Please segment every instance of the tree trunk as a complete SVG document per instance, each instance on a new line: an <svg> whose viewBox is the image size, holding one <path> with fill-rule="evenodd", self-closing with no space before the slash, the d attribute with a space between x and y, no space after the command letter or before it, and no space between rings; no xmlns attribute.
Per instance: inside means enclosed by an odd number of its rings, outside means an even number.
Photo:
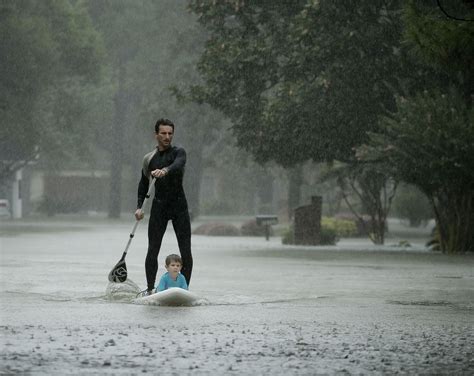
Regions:
<svg viewBox="0 0 474 376"><path fill-rule="evenodd" d="M433 195L431 200L434 208L436 221L439 231L440 243L440 247L443 253L454 254L462 254L468 252L474 252L474 191L449 191Z"/></svg>
<svg viewBox="0 0 474 376"><path fill-rule="evenodd" d="M368 170L349 178L341 177L338 182L344 195L344 198L350 210L361 222L371 241L375 244L384 245L386 228L386 221L397 186L397 182L394 182L385 175L372 170ZM349 202L345 189L346 184L344 179L349 179L349 185L354 193L359 197L363 210L362 214L358 214L354 207ZM369 222L363 217L363 213L369 216Z"/></svg>
<svg viewBox="0 0 474 376"><path fill-rule="evenodd" d="M263 167L261 174L257 178L257 184L256 188L259 206L257 209L257 214L271 214L273 210L272 206L273 200L274 191L273 186L273 178L271 174Z"/></svg>
<svg viewBox="0 0 474 376"><path fill-rule="evenodd" d="M291 220L293 217L294 209L300 205L301 199L301 187L303 183L303 171L301 163L288 170L289 183L288 194L288 218Z"/></svg>
<svg viewBox="0 0 474 376"><path fill-rule="evenodd" d="M111 153L110 176L109 198L108 217L111 218L119 218L121 213L122 185L122 181L123 159L124 155L123 150L123 143L127 103L125 91L125 71L124 64L120 63L119 68L118 85L118 89L114 99L114 104L115 110L114 121L111 134Z"/></svg>

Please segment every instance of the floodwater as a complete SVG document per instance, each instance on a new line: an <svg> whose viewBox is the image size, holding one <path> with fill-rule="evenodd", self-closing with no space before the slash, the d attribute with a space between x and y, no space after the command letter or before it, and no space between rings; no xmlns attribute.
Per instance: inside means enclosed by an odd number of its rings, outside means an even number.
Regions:
<svg viewBox="0 0 474 376"><path fill-rule="evenodd" d="M101 375L105 374L236 375L419 374L474 374L474 255L451 257L427 251L420 242L409 248L391 246L377 247L364 240L346 240L333 247L307 247L283 246L279 238L215 237L193 236L194 270L190 289L201 298L200 304L192 307L144 306L133 304L131 296L118 298L106 293L108 273L121 256L133 223L97 219L1 222L0 349L0 374L62 375L67 374ZM128 279L145 288L144 263L146 244L146 223L138 228L127 257ZM171 226L165 237L159 260L161 275L165 255L178 252Z"/></svg>

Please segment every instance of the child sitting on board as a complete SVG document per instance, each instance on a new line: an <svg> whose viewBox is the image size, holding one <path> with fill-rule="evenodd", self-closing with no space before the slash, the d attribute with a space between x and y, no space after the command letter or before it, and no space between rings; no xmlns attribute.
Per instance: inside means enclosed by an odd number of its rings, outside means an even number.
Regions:
<svg viewBox="0 0 474 376"><path fill-rule="evenodd" d="M165 265L167 272L162 276L156 289L157 292L165 290L172 287L177 287L188 290L188 287L185 278L180 272L182 268L182 260L180 256L176 254L171 254L166 257L165 261Z"/></svg>

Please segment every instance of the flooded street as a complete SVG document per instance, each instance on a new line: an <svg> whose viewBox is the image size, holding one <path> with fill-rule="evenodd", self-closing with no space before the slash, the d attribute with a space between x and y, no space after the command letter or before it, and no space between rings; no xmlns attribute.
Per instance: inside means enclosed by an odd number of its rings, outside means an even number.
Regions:
<svg viewBox="0 0 474 376"><path fill-rule="evenodd" d="M420 245L405 249L391 246L377 247L364 240L342 241L335 247L307 247L283 246L279 237L270 238L192 236L194 267L190 289L203 300L199 306L178 308L134 305L131 300L114 300L105 295L108 273L120 258L132 226L126 221L109 222L96 219L92 221L2 222L1 243L0 374L179 374L291 375L344 374L472 374L474 370L474 255L450 257L426 251ZM146 224L138 228L127 258L128 278L145 288L144 261L147 243ZM164 257L179 250L170 225L159 256L159 275L164 274Z"/></svg>

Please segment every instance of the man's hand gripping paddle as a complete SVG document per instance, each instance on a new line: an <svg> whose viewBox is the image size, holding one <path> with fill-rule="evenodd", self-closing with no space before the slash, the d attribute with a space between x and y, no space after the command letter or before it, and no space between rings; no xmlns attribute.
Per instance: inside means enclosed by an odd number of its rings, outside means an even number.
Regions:
<svg viewBox="0 0 474 376"><path fill-rule="evenodd" d="M125 260L126 255L137 228L140 220L136 220L134 226L130 235L124 251L121 258L117 264L113 268L110 272L107 279L111 282L121 283L126 281L127 277L127 270ZM153 178L149 186L149 188L141 207L142 211L146 203L149 198L155 182L156 178Z"/></svg>

